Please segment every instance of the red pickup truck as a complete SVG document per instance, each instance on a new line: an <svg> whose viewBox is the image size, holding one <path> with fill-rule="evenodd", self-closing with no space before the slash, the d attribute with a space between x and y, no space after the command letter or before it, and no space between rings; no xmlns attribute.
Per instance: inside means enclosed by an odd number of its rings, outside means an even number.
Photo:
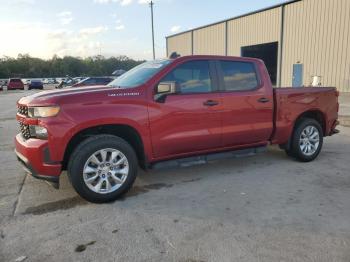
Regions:
<svg viewBox="0 0 350 262"><path fill-rule="evenodd" d="M134 68L104 87L89 87L76 89L45 91L19 99L17 116L21 131L15 138L17 157L27 171L35 177L49 181L58 187L60 172L67 170L70 181L77 192L84 198L93 202L106 202L115 200L130 189L137 175L138 167L146 169L159 167L180 166L206 162L215 159L255 153L261 151L269 145L276 144L286 151L287 155L301 161L306 162L314 160L321 151L324 137L337 133L336 127L338 123L338 93L335 88L322 87L314 88L273 88L264 64L260 59L213 56L187 56L173 59L158 60L144 63Z"/></svg>

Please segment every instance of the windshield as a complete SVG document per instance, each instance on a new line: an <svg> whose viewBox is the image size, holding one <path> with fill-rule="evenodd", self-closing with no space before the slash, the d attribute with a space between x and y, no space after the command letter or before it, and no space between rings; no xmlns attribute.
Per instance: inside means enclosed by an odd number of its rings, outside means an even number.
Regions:
<svg viewBox="0 0 350 262"><path fill-rule="evenodd" d="M108 86L124 88L130 88L138 86L142 84L143 84L149 80L157 73L172 62L172 60L156 60L154 61L146 62L140 65L135 67L124 74L115 80L108 84Z"/></svg>

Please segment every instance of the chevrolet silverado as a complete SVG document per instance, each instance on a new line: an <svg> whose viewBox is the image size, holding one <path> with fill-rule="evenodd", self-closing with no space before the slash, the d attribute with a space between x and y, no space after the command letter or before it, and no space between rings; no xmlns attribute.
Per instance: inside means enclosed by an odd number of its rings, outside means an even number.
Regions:
<svg viewBox="0 0 350 262"><path fill-rule="evenodd" d="M146 62L132 69L106 86L46 91L27 96L19 100L17 118L21 131L15 139L17 157L28 173L37 178L47 180L58 188L60 175L65 169L74 188L81 196L89 201L98 203L113 201L127 192L134 183L139 167L144 169L162 167L183 166L228 157L254 154L273 144L279 145L290 157L303 162L313 161L320 153L324 137L337 133L336 127L338 115L338 92L332 87L302 88L273 88L266 67L261 60L249 58L214 56L185 56Z"/></svg>

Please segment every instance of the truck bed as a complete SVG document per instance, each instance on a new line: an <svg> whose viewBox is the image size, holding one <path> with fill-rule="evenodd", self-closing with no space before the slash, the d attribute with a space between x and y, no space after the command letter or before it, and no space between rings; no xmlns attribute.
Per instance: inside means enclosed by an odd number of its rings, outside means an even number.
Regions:
<svg viewBox="0 0 350 262"><path fill-rule="evenodd" d="M295 123L302 114L314 114L323 119L324 136L329 136L334 128L337 122L339 106L338 99L339 94L334 87L303 87L301 88L274 88L273 92L275 104L274 113L274 132L271 141L274 144L283 144L287 143L293 129Z"/></svg>

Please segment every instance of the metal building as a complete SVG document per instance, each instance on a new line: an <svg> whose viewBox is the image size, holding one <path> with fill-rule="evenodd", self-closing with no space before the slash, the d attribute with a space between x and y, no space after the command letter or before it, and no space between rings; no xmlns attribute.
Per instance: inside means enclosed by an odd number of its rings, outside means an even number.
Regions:
<svg viewBox="0 0 350 262"><path fill-rule="evenodd" d="M278 86L308 86L312 85L335 86L342 92L350 92L350 0L294 0L264 9L170 36L166 38L168 55L175 51L182 55L203 54L257 57L264 60L268 68L273 83Z"/></svg>

